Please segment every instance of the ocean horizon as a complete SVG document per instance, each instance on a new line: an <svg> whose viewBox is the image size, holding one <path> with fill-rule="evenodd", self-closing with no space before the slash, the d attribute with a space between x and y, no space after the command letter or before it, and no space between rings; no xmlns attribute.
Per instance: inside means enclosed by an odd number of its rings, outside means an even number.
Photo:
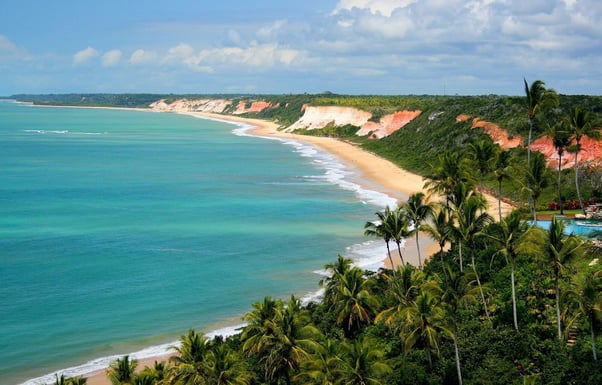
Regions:
<svg viewBox="0 0 602 385"><path fill-rule="evenodd" d="M9 101L0 101L0 152L2 156L0 186L0 383L33 385L52 383L56 372L69 376L84 375L106 367L113 359L128 354L138 359L161 356L191 327L210 336L233 334L242 323L242 316L266 296L286 298L293 294L308 301L319 296L318 284L324 264L335 261L338 253L352 258L358 265L375 270L382 266L384 243L363 237L363 224L374 217L374 212L395 203L395 199L362 185L358 171L308 144L292 140L257 137L249 134L250 125L176 114L104 109L38 107Z"/></svg>

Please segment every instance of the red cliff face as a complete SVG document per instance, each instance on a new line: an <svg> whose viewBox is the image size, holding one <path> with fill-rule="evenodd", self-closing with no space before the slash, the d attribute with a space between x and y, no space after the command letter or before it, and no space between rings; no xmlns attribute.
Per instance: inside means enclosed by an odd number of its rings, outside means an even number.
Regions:
<svg viewBox="0 0 602 385"><path fill-rule="evenodd" d="M236 110L232 113L234 114L255 113L260 112L263 110L272 106L272 104L268 102L264 101L258 101L252 102L250 107L246 109L246 102L242 101L240 101L237 106Z"/></svg>
<svg viewBox="0 0 602 385"><path fill-rule="evenodd" d="M413 111L398 111L392 114L386 115L381 118L378 123L369 121L362 125L361 129L356 134L360 136L370 135L371 138L377 138L379 139L390 135L404 126L420 115L422 111L418 110Z"/></svg>
<svg viewBox="0 0 602 385"><path fill-rule="evenodd" d="M521 137L513 137L509 136L507 132L496 124L489 122L480 120L479 118L474 118L472 122L472 128L482 128L485 133L489 135L494 143L499 144L501 148L506 150L512 148L518 147L523 145ZM468 120L470 117L466 115L462 114L456 118L456 121L460 122Z"/></svg>
<svg viewBox="0 0 602 385"><path fill-rule="evenodd" d="M581 150L578 156L578 160L579 164L587 163L596 166L602 166L602 141L597 141L586 137L581 140ZM548 136L544 136L532 142L531 147L532 151L537 151L543 153L549 167L558 168L558 157L557 150L554 148L552 140ZM561 169L574 167L575 155L565 150L562 157Z"/></svg>

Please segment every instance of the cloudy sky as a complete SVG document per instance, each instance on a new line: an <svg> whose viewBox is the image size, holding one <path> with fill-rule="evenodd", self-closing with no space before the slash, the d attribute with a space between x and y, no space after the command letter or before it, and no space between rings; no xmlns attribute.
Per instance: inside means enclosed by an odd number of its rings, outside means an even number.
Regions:
<svg viewBox="0 0 602 385"><path fill-rule="evenodd" d="M523 95L523 77L530 81L540 79L560 93L602 95L602 0L310 0L296 1L274 0L188 0L18 1L0 0L0 95L27 93L105 92L216 93L317 93L325 91L348 94L490 94Z"/></svg>

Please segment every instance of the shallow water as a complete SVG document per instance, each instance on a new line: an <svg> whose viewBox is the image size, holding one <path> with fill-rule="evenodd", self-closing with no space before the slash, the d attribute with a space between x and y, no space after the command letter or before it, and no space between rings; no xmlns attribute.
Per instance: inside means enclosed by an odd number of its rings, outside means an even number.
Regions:
<svg viewBox="0 0 602 385"><path fill-rule="evenodd" d="M338 253L347 253L377 267L383 253L381 244L364 243L363 225L379 208L395 202L385 195L365 190L354 181L355 173L332 157L300 143L269 140L244 135L244 127L186 116L133 111L36 107L0 101L0 363L0 384L41 383L54 381L46 374L72 366L71 376L105 365L112 355L126 354L154 346L141 354L157 355L190 327L207 333L221 327L239 324L241 315L266 295L285 298L291 294L308 297L318 289L319 272L325 263L334 261Z"/></svg>

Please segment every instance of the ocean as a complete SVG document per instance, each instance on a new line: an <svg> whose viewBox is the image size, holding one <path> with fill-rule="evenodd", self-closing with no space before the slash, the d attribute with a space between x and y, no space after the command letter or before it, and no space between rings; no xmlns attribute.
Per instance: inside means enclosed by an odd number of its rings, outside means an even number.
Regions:
<svg viewBox="0 0 602 385"><path fill-rule="evenodd" d="M364 238L362 225L386 205L396 204L394 199L361 186L357 172L332 156L303 143L249 136L249 126L182 115L128 110L40 107L0 100L0 384L51 384L57 371L72 377L102 368L117 357L128 354L140 359L165 353L190 327L209 335L233 333L242 324L242 316L266 296L286 299L292 294L309 300L319 294L318 283L324 264L335 261L338 254L347 255L366 268L378 269L385 253L383 242Z"/></svg>

